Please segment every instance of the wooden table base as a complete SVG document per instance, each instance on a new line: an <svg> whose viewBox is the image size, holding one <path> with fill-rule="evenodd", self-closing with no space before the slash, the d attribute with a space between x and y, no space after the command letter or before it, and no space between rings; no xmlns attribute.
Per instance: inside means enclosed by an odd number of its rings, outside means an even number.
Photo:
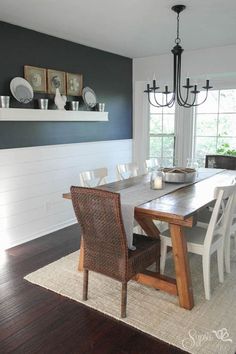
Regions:
<svg viewBox="0 0 236 354"><path fill-rule="evenodd" d="M178 296L180 307L190 310L193 308L194 304L191 280L188 257L186 240L183 231L183 227L178 220L178 225L170 223L170 230L172 241L173 258L175 266L176 280L163 276L158 273L142 273L137 276L136 280L142 283ZM158 237L160 233L150 216L137 212L135 214L135 218L140 225L149 236ZM194 220L188 219L182 223L191 227Z"/></svg>
<svg viewBox="0 0 236 354"><path fill-rule="evenodd" d="M180 307L190 310L194 307L193 295L189 265L187 247L187 243L184 235L182 226L173 224L169 224L171 236L173 257L175 266L176 279L180 306Z"/></svg>
<svg viewBox="0 0 236 354"><path fill-rule="evenodd" d="M173 295L177 295L178 294L177 290L176 281L175 279L162 275L159 273L146 270L145 272L140 273L136 275L133 279L140 283L145 285L150 286L156 289L162 290L168 293Z"/></svg>

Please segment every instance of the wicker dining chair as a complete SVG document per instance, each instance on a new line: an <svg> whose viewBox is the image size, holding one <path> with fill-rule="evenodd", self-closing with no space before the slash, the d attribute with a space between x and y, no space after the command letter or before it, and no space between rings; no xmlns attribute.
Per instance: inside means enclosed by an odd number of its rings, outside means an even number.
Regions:
<svg viewBox="0 0 236 354"><path fill-rule="evenodd" d="M127 282L137 274L155 262L159 270L160 256L160 242L158 238L149 237L141 235L134 234L133 240L136 250L132 251L128 250L126 236L121 211L120 194L92 188L78 187L72 186L71 191L72 201L75 213L82 230L84 245L84 262L83 299L86 302L88 293L88 275L89 271L97 272L122 282L121 301L121 318L126 317L127 289Z"/></svg>

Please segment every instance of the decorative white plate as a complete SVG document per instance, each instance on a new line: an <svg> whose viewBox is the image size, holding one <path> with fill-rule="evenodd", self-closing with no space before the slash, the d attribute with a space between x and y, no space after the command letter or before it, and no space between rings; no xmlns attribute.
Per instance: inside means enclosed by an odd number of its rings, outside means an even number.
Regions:
<svg viewBox="0 0 236 354"><path fill-rule="evenodd" d="M28 103L33 100L33 91L32 87L27 80L24 79L20 77L16 77L12 79L10 83L10 89L12 94L17 101L27 104Z"/></svg>
<svg viewBox="0 0 236 354"><path fill-rule="evenodd" d="M87 87L83 88L82 92L82 96L84 101L87 106L91 108L95 107L95 106L97 102L96 94L95 93L91 88Z"/></svg>

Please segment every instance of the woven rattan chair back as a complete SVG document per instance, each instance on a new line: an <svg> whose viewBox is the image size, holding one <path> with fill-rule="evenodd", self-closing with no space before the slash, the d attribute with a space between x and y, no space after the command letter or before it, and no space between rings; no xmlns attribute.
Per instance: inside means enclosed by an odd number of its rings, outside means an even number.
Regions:
<svg viewBox="0 0 236 354"><path fill-rule="evenodd" d="M93 188L77 187L71 187L71 193L72 201L75 213L82 230L82 234L84 246L84 259L83 264L84 268L83 287L83 300L86 301L88 297L88 282L89 270L101 273L120 281L122 283L121 296L121 317L126 317L127 291L127 283L133 276L154 263L159 266L160 247L159 240L135 234L133 234L136 251L128 251L126 236L121 213L120 194Z"/></svg>
<svg viewBox="0 0 236 354"><path fill-rule="evenodd" d="M77 218L82 230L85 254L84 255L84 268L102 273L118 280L122 281L126 280L128 250L126 237L121 215L120 198L119 194L92 188L76 187L71 187L71 193L74 210Z"/></svg>

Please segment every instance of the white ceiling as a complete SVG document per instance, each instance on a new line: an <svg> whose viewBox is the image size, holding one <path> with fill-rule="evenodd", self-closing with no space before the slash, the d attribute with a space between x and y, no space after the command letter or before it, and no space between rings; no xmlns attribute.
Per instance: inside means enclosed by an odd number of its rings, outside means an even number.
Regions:
<svg viewBox="0 0 236 354"><path fill-rule="evenodd" d="M151 0L59 0L0 0L0 20L18 25L86 45L133 58L168 53L173 46L176 33L176 15L169 9L176 4L185 4L188 8L181 14L180 35L184 49L188 50L236 44L236 0L230 0Z"/></svg>

